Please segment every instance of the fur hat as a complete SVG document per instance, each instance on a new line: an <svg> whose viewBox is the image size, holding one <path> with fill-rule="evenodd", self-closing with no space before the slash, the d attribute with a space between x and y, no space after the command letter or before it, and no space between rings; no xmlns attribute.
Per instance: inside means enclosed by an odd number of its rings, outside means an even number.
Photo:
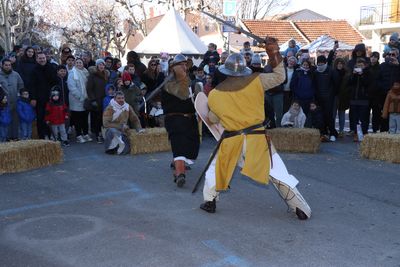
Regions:
<svg viewBox="0 0 400 267"><path fill-rule="evenodd" d="M105 61L104 60L100 58L101 59L97 59L96 62L96 66L100 65L101 64L105 65Z"/></svg>

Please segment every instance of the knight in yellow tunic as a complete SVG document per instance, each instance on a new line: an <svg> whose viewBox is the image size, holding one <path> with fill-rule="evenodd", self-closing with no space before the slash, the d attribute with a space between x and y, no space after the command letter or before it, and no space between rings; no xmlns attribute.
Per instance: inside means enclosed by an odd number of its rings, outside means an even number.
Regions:
<svg viewBox="0 0 400 267"><path fill-rule="evenodd" d="M285 78L285 72L282 59L279 53L279 48L275 40L271 39L266 41L266 51L270 59L269 63L273 68L273 73L251 73L250 69L246 67L244 59L240 54L233 54L229 56L224 65L220 66L219 70L226 75L227 79L210 92L208 99L208 105L210 110L209 119L215 123L220 122L225 130L216 156L206 173L206 179L203 191L205 202L200 206L204 210L211 213L215 212L218 195L217 191L227 190L237 164L241 167L241 173L260 183L265 184L269 182L271 163L271 149L263 124L265 120L264 105L264 91L274 87L284 82ZM300 219L309 218L311 213L307 204L300 205L296 202L296 207L300 207L304 210L294 210ZM291 194L297 195L298 199L304 200L296 188L292 189ZM279 185L274 184L282 195L283 191L278 188L282 183L274 179ZM281 161L277 153L274 158L281 165ZM290 186L285 189L290 191Z"/></svg>

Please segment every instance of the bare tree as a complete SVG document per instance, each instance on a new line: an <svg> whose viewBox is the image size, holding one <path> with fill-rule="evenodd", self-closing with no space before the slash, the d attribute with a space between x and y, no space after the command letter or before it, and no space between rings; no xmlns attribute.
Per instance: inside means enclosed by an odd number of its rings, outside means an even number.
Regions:
<svg viewBox="0 0 400 267"><path fill-rule="evenodd" d="M145 2L153 2L149 0L116 0L114 1L118 3L128 12L129 16L129 19L132 24L133 27L137 29L145 36L148 34L146 20L147 20L147 16L145 8Z"/></svg>
<svg viewBox="0 0 400 267"><path fill-rule="evenodd" d="M45 11L43 15L42 19L48 31L58 31L64 42L71 44L76 48L80 50L89 51L93 52L95 55L99 55L103 52L114 48L120 56L124 55L127 42L129 38L132 34L134 29L131 21L127 20L120 16L120 11L116 5L112 4L105 0L97 0L79 1L75 0L68 3L68 12L64 12L63 16ZM63 8L54 6L49 9Z"/></svg>
<svg viewBox="0 0 400 267"><path fill-rule="evenodd" d="M35 1L23 0L0 0L0 44L4 49L7 53L12 50L13 45L18 44L25 39L30 39L34 33L32 30L35 25L34 12L32 6L39 3Z"/></svg>
<svg viewBox="0 0 400 267"><path fill-rule="evenodd" d="M262 19L274 12L278 12L283 10L290 4L291 0L240 0L239 3L239 11L240 9L239 15L241 19Z"/></svg>

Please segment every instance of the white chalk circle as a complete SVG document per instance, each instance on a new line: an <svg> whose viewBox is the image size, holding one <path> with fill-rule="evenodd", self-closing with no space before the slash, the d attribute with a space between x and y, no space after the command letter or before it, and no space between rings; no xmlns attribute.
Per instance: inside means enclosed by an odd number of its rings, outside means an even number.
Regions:
<svg viewBox="0 0 400 267"><path fill-rule="evenodd" d="M57 214L29 219L10 225L5 228L5 237L11 241L20 242L33 245L47 243L62 243L82 240L87 238L100 231L105 226L101 219L92 216L82 215L72 215Z"/></svg>

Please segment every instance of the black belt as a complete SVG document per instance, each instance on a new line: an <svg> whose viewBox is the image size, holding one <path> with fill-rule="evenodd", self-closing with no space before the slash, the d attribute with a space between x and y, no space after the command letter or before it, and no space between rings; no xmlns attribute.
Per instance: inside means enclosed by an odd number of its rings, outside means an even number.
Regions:
<svg viewBox="0 0 400 267"><path fill-rule="evenodd" d="M205 173L211 164L216 155L217 152L221 144L224 139L240 135L261 134L265 135L267 142L270 156L271 164L272 167L272 160L271 143L269 137L266 135L265 124L263 123L255 125L236 131L226 131L226 130L222 133L221 137L218 141L206 165L196 183L193 190L192 189L192 193L195 193ZM262 127L264 127L264 130L255 130Z"/></svg>
<svg viewBox="0 0 400 267"><path fill-rule="evenodd" d="M189 118L193 117L195 114L196 113L180 113L174 112L176 113L168 113L164 115L169 116L181 116Z"/></svg>

